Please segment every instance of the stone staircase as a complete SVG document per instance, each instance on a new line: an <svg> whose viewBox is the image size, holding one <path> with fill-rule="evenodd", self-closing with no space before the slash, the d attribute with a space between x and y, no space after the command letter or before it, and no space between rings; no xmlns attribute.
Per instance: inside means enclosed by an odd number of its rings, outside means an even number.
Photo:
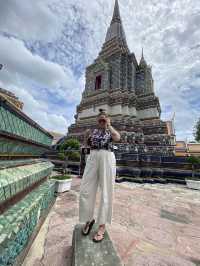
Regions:
<svg viewBox="0 0 200 266"><path fill-rule="evenodd" d="M51 162L45 159L41 159L42 154L50 149L53 138L47 131L5 99L0 96L0 266L22 265L23 260L33 239L55 200L54 190L55 192L55 183L48 179L54 166Z"/></svg>
<svg viewBox="0 0 200 266"><path fill-rule="evenodd" d="M0 168L0 204L14 196L40 180L46 176L49 176L53 168L53 164L50 162L40 161L37 163L24 165L22 166L6 168L7 169L1 169L1 165ZM14 162L14 165L16 165L16 162Z"/></svg>
<svg viewBox="0 0 200 266"><path fill-rule="evenodd" d="M52 205L55 199L54 193L55 189L55 183L52 181L45 178L52 172L53 164L49 162L39 161L37 163L21 166L17 166L0 170L0 245L0 266L14 265L16 259L20 261L19 257L21 253L26 246L32 233L47 209ZM15 161L13 165L17 165Z"/></svg>

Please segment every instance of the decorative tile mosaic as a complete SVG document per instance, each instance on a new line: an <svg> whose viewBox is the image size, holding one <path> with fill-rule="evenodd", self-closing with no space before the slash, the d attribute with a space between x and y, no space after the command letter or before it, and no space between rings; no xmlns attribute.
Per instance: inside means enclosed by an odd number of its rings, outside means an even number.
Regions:
<svg viewBox="0 0 200 266"><path fill-rule="evenodd" d="M12 265L17 257L25 246L29 238L43 213L49 206L56 196L54 195L55 189L55 182L48 180L33 191L16 204L10 208L4 214L0 216L0 266Z"/></svg>
<svg viewBox="0 0 200 266"><path fill-rule="evenodd" d="M15 109L11 110L11 107L6 104L6 102L1 102L0 107L0 122L1 120L0 126L0 130L19 136L20 136L28 140L30 140L46 145L51 145L53 137L50 137L50 135L46 133L42 130L32 125L28 120L24 118L22 114L20 116L20 112L16 112Z"/></svg>
<svg viewBox="0 0 200 266"><path fill-rule="evenodd" d="M44 177L49 175L54 167L52 163L47 161L45 162L41 162L34 164L15 167L14 168L0 169L0 202L1 204L4 200L8 199L16 194L21 191L22 191L30 186L34 183L40 180Z"/></svg>

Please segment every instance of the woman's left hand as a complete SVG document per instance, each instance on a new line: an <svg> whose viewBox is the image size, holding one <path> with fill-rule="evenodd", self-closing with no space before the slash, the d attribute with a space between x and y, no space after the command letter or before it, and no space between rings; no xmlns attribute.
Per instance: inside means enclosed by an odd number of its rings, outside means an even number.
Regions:
<svg viewBox="0 0 200 266"><path fill-rule="evenodd" d="M109 117L107 117L106 120L107 127L109 127L109 129L111 132L112 137L114 141L120 141L120 136L119 132L114 129L111 125L111 121Z"/></svg>
<svg viewBox="0 0 200 266"><path fill-rule="evenodd" d="M107 126L111 126L111 121L109 117L106 118Z"/></svg>

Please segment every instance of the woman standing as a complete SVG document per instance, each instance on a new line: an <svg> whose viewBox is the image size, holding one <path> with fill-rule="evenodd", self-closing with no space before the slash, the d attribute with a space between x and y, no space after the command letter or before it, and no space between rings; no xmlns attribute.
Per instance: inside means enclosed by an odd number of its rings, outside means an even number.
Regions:
<svg viewBox="0 0 200 266"><path fill-rule="evenodd" d="M116 160L115 155L113 151L113 146L112 141L120 141L120 135L111 125L110 119L104 110L100 108L100 112L97 118L98 123L97 128L92 131L87 129L85 136L85 144L87 144L91 147L90 153L87 159L85 168L81 182L80 190L79 205L79 222L86 223L82 229L82 235L88 235L95 221L93 217L97 190L99 184L101 191L101 197L100 206L98 212L97 223L99 226L98 230L93 237L93 241L97 242L101 241L104 237L105 229L105 224L107 223L111 224L113 209L114 188L116 173Z"/></svg>

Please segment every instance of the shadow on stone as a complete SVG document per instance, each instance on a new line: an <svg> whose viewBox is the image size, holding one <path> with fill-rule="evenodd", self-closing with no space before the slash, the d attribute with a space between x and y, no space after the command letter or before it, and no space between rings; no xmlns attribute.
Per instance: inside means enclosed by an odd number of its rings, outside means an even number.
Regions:
<svg viewBox="0 0 200 266"><path fill-rule="evenodd" d="M189 224L191 222L186 215L182 215L170 212L166 210L162 209L161 210L161 215L159 215L163 218L176 222L185 224Z"/></svg>
<svg viewBox="0 0 200 266"><path fill-rule="evenodd" d="M76 224L73 232L72 247L72 266L121 266L123 265L119 256L117 253L115 248L108 234L107 229L104 236L104 239L100 242L96 243L92 241L93 236L99 227L95 224L90 232L91 233L87 236L83 236L81 232L81 229L83 225L79 224Z"/></svg>

